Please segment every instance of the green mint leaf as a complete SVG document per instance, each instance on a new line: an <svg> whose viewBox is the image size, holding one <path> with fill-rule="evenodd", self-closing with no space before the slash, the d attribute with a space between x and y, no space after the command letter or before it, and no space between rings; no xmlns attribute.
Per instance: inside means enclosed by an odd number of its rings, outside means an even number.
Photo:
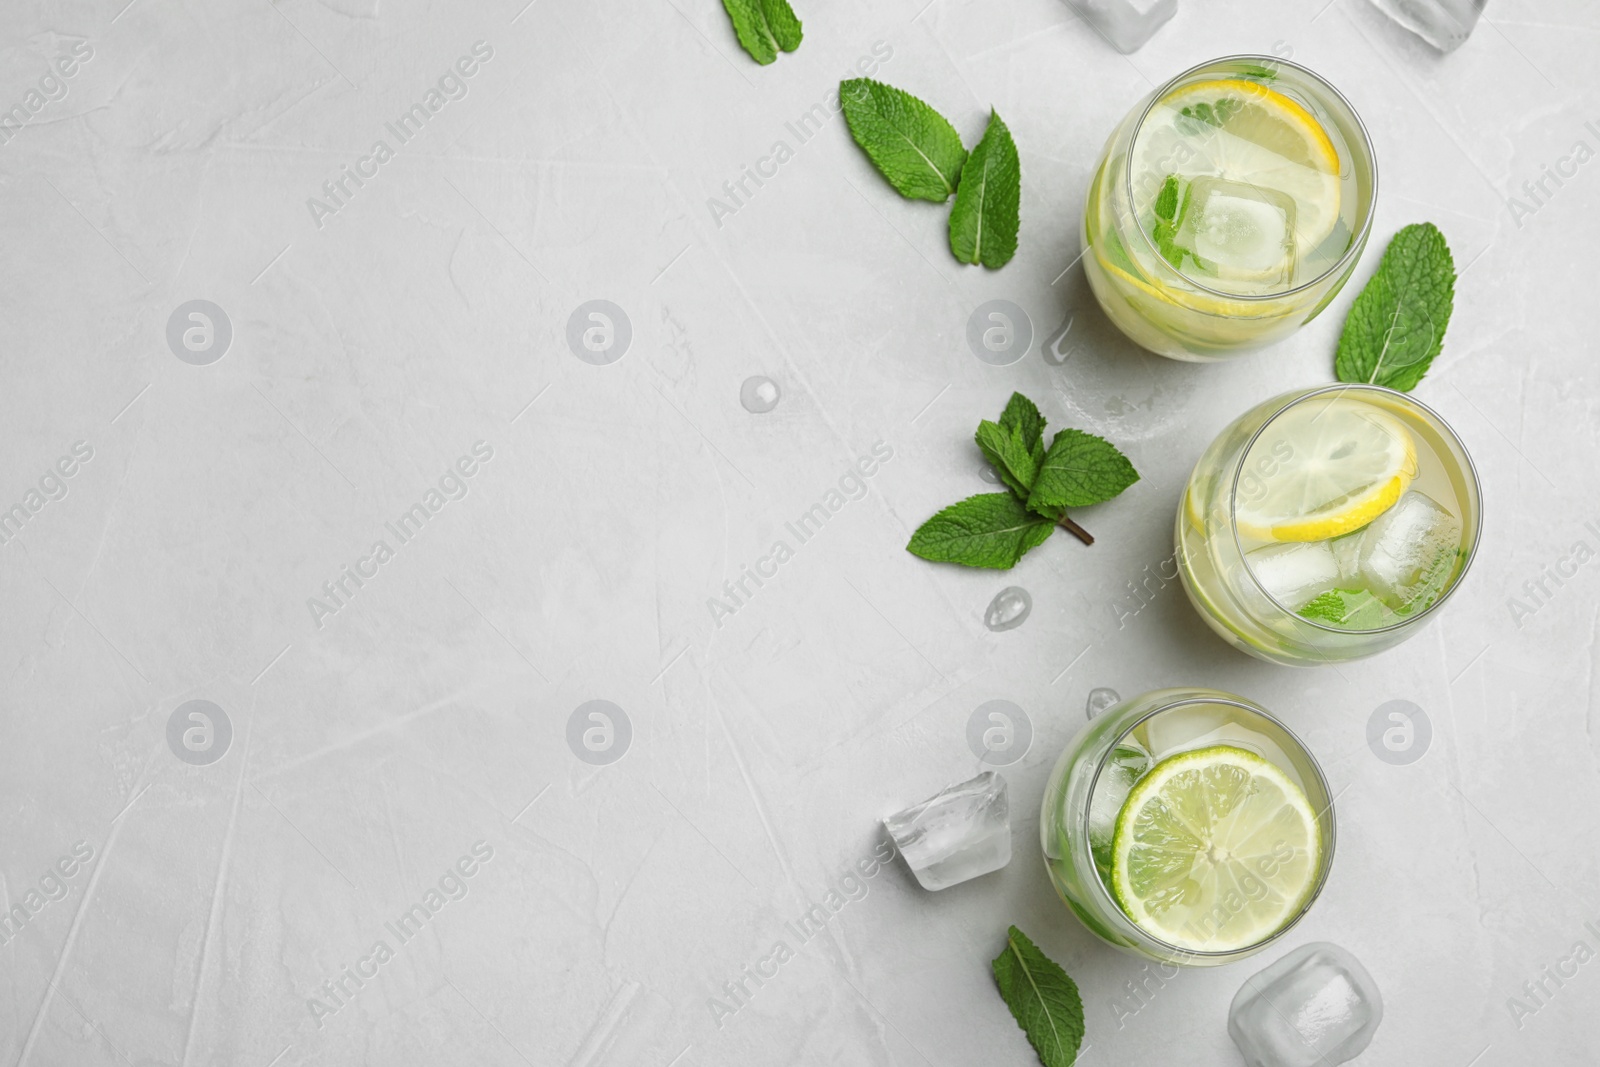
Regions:
<svg viewBox="0 0 1600 1067"><path fill-rule="evenodd" d="M1010 569L1028 551L1048 539L1053 528L1053 522L1030 513L1010 492L975 495L942 510L925 522L916 530L907 546L908 551L924 559L992 569Z"/></svg>
<svg viewBox="0 0 1600 1067"><path fill-rule="evenodd" d="M1016 252L1020 209L1020 165L1016 148L1008 128L993 110L985 133L965 161L949 219L950 248L958 260L995 269L1005 265Z"/></svg>
<svg viewBox="0 0 1600 1067"><path fill-rule="evenodd" d="M1157 218L1168 223L1176 223L1178 216L1178 209L1182 187L1182 181L1177 175L1168 175L1165 180L1154 204L1154 213Z"/></svg>
<svg viewBox="0 0 1600 1067"><path fill-rule="evenodd" d="M1452 256L1442 233L1431 222L1403 227L1390 242L1375 273L1352 305L1341 336L1336 357L1336 375L1343 382L1375 384L1407 392L1417 385L1440 350L1453 307L1455 272Z"/></svg>
<svg viewBox="0 0 1600 1067"><path fill-rule="evenodd" d="M1019 427L1007 428L984 419L975 434L975 440L983 454L1005 483L1020 500L1026 501L1037 475L1038 460L1024 439L1022 431Z"/></svg>
<svg viewBox="0 0 1600 1067"><path fill-rule="evenodd" d="M840 82L840 100L852 137L892 186L906 198L943 202L955 191L967 156L957 132L948 120L923 101L903 91L874 80L862 78Z"/></svg>
<svg viewBox="0 0 1600 1067"><path fill-rule="evenodd" d="M1299 614L1307 619L1346 629L1363 630L1379 627L1387 624L1390 613L1386 605L1369 591L1335 589L1323 593L1301 608Z"/></svg>
<svg viewBox="0 0 1600 1067"><path fill-rule="evenodd" d="M766 65L775 61L778 50L794 52L802 40L802 25L787 0L723 0L723 5L732 22L741 47L759 64Z"/></svg>
<svg viewBox="0 0 1600 1067"><path fill-rule="evenodd" d="M1021 432L1023 441L1030 453L1042 459L1044 454L1043 439L1045 420L1035 403L1021 393L1013 392L999 421L999 425L1005 429L1016 428Z"/></svg>
<svg viewBox="0 0 1600 1067"><path fill-rule="evenodd" d="M992 962L993 973L1003 999L1045 1067L1070 1067L1075 1061L1084 1033L1083 1007L1077 986L1061 967L1051 960L1015 926L1010 926L1005 949Z"/></svg>
<svg viewBox="0 0 1600 1067"><path fill-rule="evenodd" d="M1035 480L1027 504L1029 508L1042 514L1055 514L1061 509L1087 506L1112 499L1140 478L1129 460L1111 443L1095 435L1073 429L1056 432Z"/></svg>

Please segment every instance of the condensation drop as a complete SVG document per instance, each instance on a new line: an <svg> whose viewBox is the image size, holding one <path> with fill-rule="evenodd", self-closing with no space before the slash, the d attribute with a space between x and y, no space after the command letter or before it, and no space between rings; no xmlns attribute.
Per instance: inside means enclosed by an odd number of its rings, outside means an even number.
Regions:
<svg viewBox="0 0 1600 1067"><path fill-rule="evenodd" d="M998 473L991 465L985 463L980 466L979 473L981 479L991 484L1001 484L1001 479Z"/></svg>
<svg viewBox="0 0 1600 1067"><path fill-rule="evenodd" d="M985 612L985 625L990 631L998 632L1014 629L1022 624L1031 613L1032 603L1030 594L1021 587L1006 587L996 595Z"/></svg>
<svg viewBox="0 0 1600 1067"><path fill-rule="evenodd" d="M1104 687L1094 688L1089 694L1086 706L1086 714L1089 719L1094 718L1121 702L1120 696L1115 690Z"/></svg>
<svg viewBox="0 0 1600 1067"><path fill-rule="evenodd" d="M781 390L776 382L766 376L752 376L742 383L740 391L740 400L743 407L750 412L759 414L769 412L776 407L781 396Z"/></svg>

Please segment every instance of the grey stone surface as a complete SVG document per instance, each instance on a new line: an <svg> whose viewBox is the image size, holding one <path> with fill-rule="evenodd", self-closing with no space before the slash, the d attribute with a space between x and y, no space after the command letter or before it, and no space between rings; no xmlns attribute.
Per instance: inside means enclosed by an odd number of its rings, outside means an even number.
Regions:
<svg viewBox="0 0 1600 1067"><path fill-rule="evenodd" d="M1497 0L1466 45L1444 58L1361 0L1187 2L1140 53L1120 56L1058 0L798 1L806 42L764 69L741 54L715 0L379 2L375 0L67 0L0 10L0 110L23 109L0 136L5 346L0 352L0 504L28 515L0 546L0 891L27 918L0 937L0 1064L48 1065L575 1064L1031 1064L1035 1057L995 994L987 966L1014 921L1076 977L1087 1005L1088 1063L1237 1064L1225 1019L1244 967L1166 977L1095 942L1053 897L1035 841L1039 792L1092 687L1216 686L1263 702L1308 740L1338 792L1340 844L1326 893L1283 947L1329 939L1358 955L1384 989L1388 1014L1364 1062L1478 1065L1592 1062L1600 968L1573 947L1600 948L1600 811L1594 678L1600 589L1594 253L1600 241L1600 94L1593 72L1600 17L1587 0ZM1475 567L1442 616L1410 643L1358 666L1295 672L1246 659L1211 635L1167 576L1177 494L1202 447L1241 410L1277 392L1329 380L1339 324L1391 232L1427 218L1444 228L1463 274L1444 352L1417 394L1453 422L1485 483L1485 535ZM1382 172L1375 240L1350 287L1291 341L1224 366L1186 366L1135 351L1094 307L1075 257L1086 182L1110 129L1151 85L1203 59L1244 50L1291 55L1345 90L1372 130ZM1121 499L1077 514L1096 544L1059 535L1005 575L929 565L902 551L921 519L986 484L970 434L1019 388L1052 420L1112 437L1144 475ZM971 143L995 106L1015 133L1023 171L1021 250L1002 272L959 266L947 252L944 210L893 196L827 108L837 81L875 62L878 75L935 103ZM1023 710L1032 743L1005 771L1014 801L1015 857L998 874L928 895L884 851L880 818L982 768L966 739L973 711L995 699ZM1409 764L1368 745L1373 713L1398 700L1426 712L1428 751ZM1023 310L1030 348L974 355L968 321L994 300ZM1032 615L1009 633L984 628L985 606L1008 584L1030 592ZM771 412L746 411L740 386L757 375L782 385ZM420 103L428 119L404 138L391 130Z"/></svg>

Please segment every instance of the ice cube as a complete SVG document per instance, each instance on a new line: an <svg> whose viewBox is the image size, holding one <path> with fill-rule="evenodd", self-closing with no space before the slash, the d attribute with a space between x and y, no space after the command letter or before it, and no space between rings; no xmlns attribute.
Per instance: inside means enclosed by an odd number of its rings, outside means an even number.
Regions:
<svg viewBox="0 0 1600 1067"><path fill-rule="evenodd" d="M1178 0L1068 0L1083 19L1103 37L1122 53L1129 54L1139 50L1176 12Z"/></svg>
<svg viewBox="0 0 1600 1067"><path fill-rule="evenodd" d="M1373 0L1374 6L1405 28L1423 39L1440 51L1448 53L1461 45L1473 31L1487 0Z"/></svg>
<svg viewBox="0 0 1600 1067"><path fill-rule="evenodd" d="M1341 576L1339 564L1329 542L1293 542L1271 545L1250 551L1245 557L1246 564L1262 588L1291 611L1297 611L1321 593L1335 587Z"/></svg>
<svg viewBox="0 0 1600 1067"><path fill-rule="evenodd" d="M1397 611L1416 610L1433 602L1452 575L1460 544L1461 525L1453 515L1421 492L1410 491L1364 530L1359 547L1360 576L1367 587Z"/></svg>
<svg viewBox="0 0 1600 1067"><path fill-rule="evenodd" d="M1341 581L1348 583L1356 581L1359 576L1359 548L1361 537L1361 530L1334 538L1327 542L1334 556L1338 568Z"/></svg>
<svg viewBox="0 0 1600 1067"><path fill-rule="evenodd" d="M1127 797L1135 785L1149 770L1153 762L1151 755L1133 739L1127 737L1113 749L1095 782L1090 801L1088 825L1091 853L1103 879L1109 882L1112 847L1116 822Z"/></svg>
<svg viewBox="0 0 1600 1067"><path fill-rule="evenodd" d="M1287 281L1295 259L1295 203L1293 198L1277 190L1216 177L1200 177L1192 182L1175 237L1175 245L1193 255L1200 267L1228 280L1270 283Z"/></svg>
<svg viewBox="0 0 1600 1067"><path fill-rule="evenodd" d="M1370 974L1349 952L1331 943L1317 942L1302 946L1247 980L1231 1003L1228 1030L1249 1067L1327 1067L1352 1060L1366 1048L1383 1017L1382 997Z"/></svg>
<svg viewBox="0 0 1600 1067"><path fill-rule="evenodd" d="M1006 781L993 771L987 771L967 781L946 788L928 799L882 821L921 887L928 890L940 890L1004 867L1012 857Z"/></svg>

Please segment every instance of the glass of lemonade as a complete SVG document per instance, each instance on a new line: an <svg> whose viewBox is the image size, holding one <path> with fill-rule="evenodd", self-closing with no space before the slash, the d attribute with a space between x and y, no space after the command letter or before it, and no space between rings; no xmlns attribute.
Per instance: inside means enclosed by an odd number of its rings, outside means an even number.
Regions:
<svg viewBox="0 0 1600 1067"><path fill-rule="evenodd" d="M1136 105L1110 137L1088 192L1082 232L1083 262L1091 287L1109 318L1134 342L1163 356L1192 361L1222 360L1283 338L1319 313L1347 281L1370 233L1378 181L1372 146L1358 115L1332 86L1304 67L1268 56L1236 56L1207 62L1177 76Z"/></svg>
<svg viewBox="0 0 1600 1067"><path fill-rule="evenodd" d="M1481 526L1479 486L1473 464L1458 438L1437 414L1406 394L1376 386L1339 384L1285 393L1246 412L1218 436L1195 466L1178 512L1175 538L1178 569L1190 600L1213 630L1240 649L1272 663L1306 666L1353 659L1375 654L1404 640L1443 604L1471 564Z"/></svg>
<svg viewBox="0 0 1600 1067"><path fill-rule="evenodd" d="M1066 748L1050 776L1041 813L1041 839L1048 870L1059 895L1090 931L1114 946L1152 960L1212 967L1255 954L1286 932L1308 911L1326 880L1335 845L1335 820L1327 783L1316 761L1291 731L1260 706L1237 696L1209 689L1165 689L1125 701L1089 722Z"/></svg>

